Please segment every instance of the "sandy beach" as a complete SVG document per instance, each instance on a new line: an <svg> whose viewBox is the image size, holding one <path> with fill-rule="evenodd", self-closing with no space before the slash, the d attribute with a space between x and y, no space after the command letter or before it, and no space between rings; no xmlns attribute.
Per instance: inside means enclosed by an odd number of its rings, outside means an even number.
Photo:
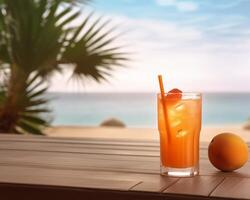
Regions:
<svg viewBox="0 0 250 200"><path fill-rule="evenodd" d="M126 128L104 127L92 127L70 126L56 126L49 128L45 131L48 136L59 137L69 137L92 138L102 138L123 139L144 140L159 140L157 129L151 128ZM234 133L242 137L246 141L250 142L250 130L244 130L242 125L210 125L202 127L201 136L201 141L205 141L208 142L216 135L223 132L229 132Z"/></svg>

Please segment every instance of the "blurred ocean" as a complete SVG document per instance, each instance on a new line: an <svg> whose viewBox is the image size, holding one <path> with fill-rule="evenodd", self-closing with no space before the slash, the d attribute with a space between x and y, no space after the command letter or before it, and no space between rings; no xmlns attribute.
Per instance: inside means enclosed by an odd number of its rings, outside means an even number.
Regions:
<svg viewBox="0 0 250 200"><path fill-rule="evenodd" d="M50 107L53 111L52 115L53 117L53 125L97 126L105 119L113 117L120 119L129 127L156 127L157 122L156 109L156 94L150 93L49 93L47 97L51 98ZM208 93L203 95L203 125L216 124L237 124L246 122L250 117L250 93Z"/></svg>

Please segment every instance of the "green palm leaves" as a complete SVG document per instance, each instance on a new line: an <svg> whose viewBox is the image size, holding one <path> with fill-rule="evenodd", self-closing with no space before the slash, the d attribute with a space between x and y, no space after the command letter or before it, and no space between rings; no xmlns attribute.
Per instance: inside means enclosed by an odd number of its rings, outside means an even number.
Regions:
<svg viewBox="0 0 250 200"><path fill-rule="evenodd" d="M72 76L82 80L86 78L91 78L97 81L106 80L117 66L122 66L127 59L126 55L120 52L120 48L115 46L115 36L113 36L113 29L107 29L111 21L103 21L101 17L93 21L93 13L83 18L81 12L76 8L73 0L24 0L4 0L0 0L0 76L6 77L0 80L0 132L8 132L42 134L42 128L48 125L49 123L44 116L49 111L46 107L48 101L43 97L48 87L42 87L55 71L59 71L64 68L68 68L72 70ZM81 20L81 22L76 24L76 20Z"/></svg>
<svg viewBox="0 0 250 200"><path fill-rule="evenodd" d="M47 89L45 86L41 87L42 83L43 84L41 79L39 80L36 76L31 79L28 80L26 84L24 93L23 93L19 96L19 100L17 104L17 108L19 108L18 112L17 113L17 120L14 127L14 132L19 133L23 133L42 134L42 133L41 129L49 125L50 120L49 122L47 114L51 111L47 108L47 106L48 100L43 96Z"/></svg>
<svg viewBox="0 0 250 200"><path fill-rule="evenodd" d="M101 23L101 18L97 19L90 27L87 27L88 23L91 18L92 14L90 14L83 22L79 27L75 29L72 36L67 40L68 44L65 50L62 55L62 60L66 62L75 64L73 74L73 76L76 76L80 78L83 76L89 76L97 81L104 79L105 80L113 66L117 66L122 64L122 61L127 60L122 53L117 52L118 48L111 47L112 42L117 38L115 36L109 37L112 30L103 31L106 25L110 22L108 21ZM85 32L80 36L81 31Z"/></svg>

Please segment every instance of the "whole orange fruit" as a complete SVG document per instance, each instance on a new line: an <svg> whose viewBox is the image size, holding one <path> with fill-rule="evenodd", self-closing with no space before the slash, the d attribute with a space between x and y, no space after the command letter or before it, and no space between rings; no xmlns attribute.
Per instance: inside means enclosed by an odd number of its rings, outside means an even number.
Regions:
<svg viewBox="0 0 250 200"><path fill-rule="evenodd" d="M234 134L230 133L221 133L213 138L209 145L208 150L208 156L210 161L213 165L213 166L222 171L228 172L233 171L241 167L247 162L248 158L248 147L247 145L242 138Z"/></svg>

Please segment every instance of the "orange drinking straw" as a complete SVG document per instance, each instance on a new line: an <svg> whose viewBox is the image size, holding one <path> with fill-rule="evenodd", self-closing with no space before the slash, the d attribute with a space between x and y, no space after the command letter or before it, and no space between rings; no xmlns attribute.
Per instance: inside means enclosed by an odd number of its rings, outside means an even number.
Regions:
<svg viewBox="0 0 250 200"><path fill-rule="evenodd" d="M165 125L168 139L169 137L170 139L170 134L168 124L168 117L166 108L166 104L164 98L165 100L165 94L163 82L162 77L162 75L158 75L159 84L161 93L162 104L164 117Z"/></svg>

